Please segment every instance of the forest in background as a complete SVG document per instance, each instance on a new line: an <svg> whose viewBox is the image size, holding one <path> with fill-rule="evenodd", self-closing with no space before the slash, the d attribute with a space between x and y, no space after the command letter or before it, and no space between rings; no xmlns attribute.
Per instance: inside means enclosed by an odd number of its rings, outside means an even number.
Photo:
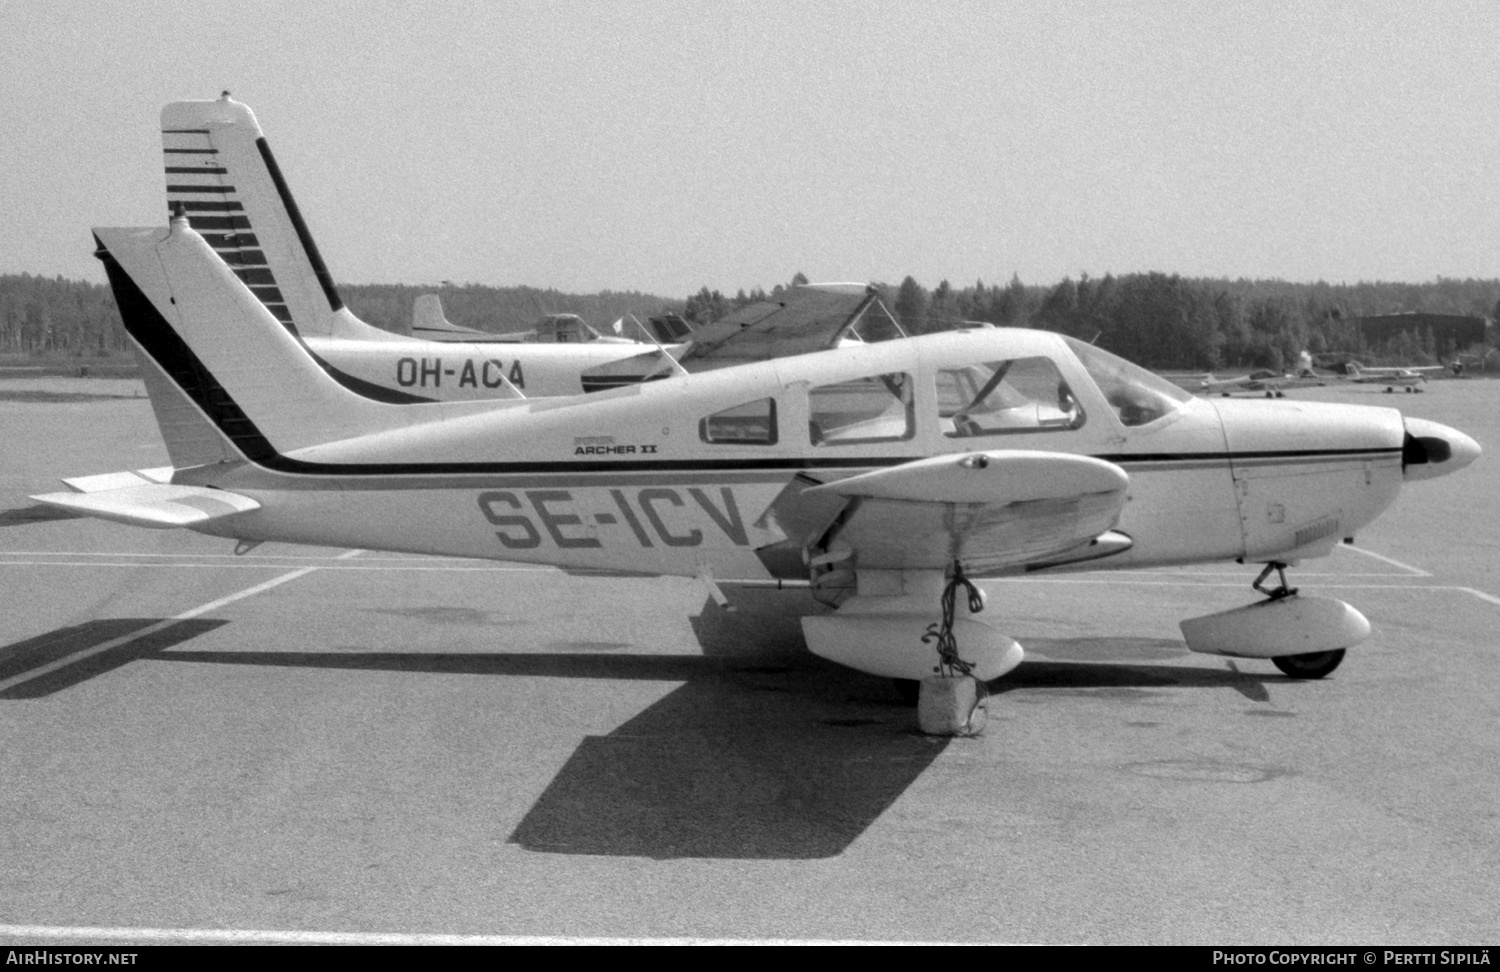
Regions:
<svg viewBox="0 0 1500 972"><path fill-rule="evenodd" d="M1358 353L1373 362L1436 363L1473 348L1452 347L1440 334L1405 331L1378 347L1368 346L1355 321L1364 316L1414 312L1500 318L1500 280L1440 278L1434 282L1337 284L1190 278L1160 273L1072 277L1050 286L1026 285L1014 276L1008 284L953 288L946 279L930 290L909 276L898 285L879 285L885 304L911 334L954 328L964 321L1049 329L1087 340L1150 368L1192 370L1288 367L1301 351ZM0 276L0 354L15 356L99 356L125 353L127 345L111 292L105 284L23 274ZM749 302L774 297L784 288L741 290L731 297L706 287L680 301L632 291L577 295L526 287L499 288L472 284L440 288L446 315L453 323L498 332L526 329L547 313L575 313L605 333L616 319L632 313L642 319L666 311L706 324ZM348 308L372 325L399 331L409 324L414 298L434 289L407 285L339 285ZM790 283L807 282L799 272Z"/></svg>

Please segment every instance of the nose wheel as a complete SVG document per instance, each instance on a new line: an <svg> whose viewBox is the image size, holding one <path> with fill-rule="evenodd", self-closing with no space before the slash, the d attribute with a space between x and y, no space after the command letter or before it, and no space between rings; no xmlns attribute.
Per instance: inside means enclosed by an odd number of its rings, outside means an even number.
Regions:
<svg viewBox="0 0 1500 972"><path fill-rule="evenodd" d="M1345 658L1345 648L1328 651L1294 655L1276 656L1271 659L1273 663L1283 674L1295 679L1321 679L1335 670Z"/></svg>
<svg viewBox="0 0 1500 972"><path fill-rule="evenodd" d="M1291 678L1307 680L1324 678L1340 666L1345 656L1345 649L1298 654L1273 656L1271 660L1281 672ZM1252 585L1255 590L1274 601L1297 595L1297 589L1289 586L1285 575L1286 563L1272 562L1267 564ZM1268 589L1262 584L1274 569L1279 580L1276 587Z"/></svg>

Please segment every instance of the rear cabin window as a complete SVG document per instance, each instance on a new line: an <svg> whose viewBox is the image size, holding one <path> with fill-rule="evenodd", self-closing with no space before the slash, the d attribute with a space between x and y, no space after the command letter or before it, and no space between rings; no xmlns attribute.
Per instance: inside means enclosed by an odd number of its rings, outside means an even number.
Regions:
<svg viewBox="0 0 1500 972"><path fill-rule="evenodd" d="M937 396L942 427L945 435L951 438L1068 430L1079 428L1086 420L1081 406L1053 362L1047 357L1030 357L969 366L937 372Z"/></svg>
<svg viewBox="0 0 1500 972"><path fill-rule="evenodd" d="M839 383L812 387L809 391L809 440L815 446L834 446L850 444L903 441L914 437L913 379L906 373L890 373Z"/></svg>
<svg viewBox="0 0 1500 972"><path fill-rule="evenodd" d="M700 438L703 442L713 444L758 445L774 445L778 440L777 413L775 399L764 398L715 413L700 420L699 426Z"/></svg>

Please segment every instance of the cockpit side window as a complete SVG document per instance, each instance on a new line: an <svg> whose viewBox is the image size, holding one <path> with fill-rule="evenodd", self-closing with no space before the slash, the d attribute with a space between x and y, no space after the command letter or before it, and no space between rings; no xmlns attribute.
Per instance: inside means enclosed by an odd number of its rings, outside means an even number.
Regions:
<svg viewBox="0 0 1500 972"><path fill-rule="evenodd" d="M1077 355L1083 365L1123 424L1128 427L1143 426L1175 412L1191 397L1187 392L1163 378L1115 355L1071 338L1064 338Z"/></svg>
<svg viewBox="0 0 1500 972"><path fill-rule="evenodd" d="M1046 357L1030 357L993 362L937 372L937 397L944 434L950 438L1068 430L1080 428L1085 420L1084 412L1054 363Z"/></svg>
<svg viewBox="0 0 1500 972"><path fill-rule="evenodd" d="M911 439L915 433L913 379L907 373L891 373L809 388L809 442L818 447L862 443L901 441Z"/></svg>
<svg viewBox="0 0 1500 972"><path fill-rule="evenodd" d="M715 413L700 420L699 426L700 438L704 443L739 445L775 445L778 440L776 401L772 398L764 398Z"/></svg>

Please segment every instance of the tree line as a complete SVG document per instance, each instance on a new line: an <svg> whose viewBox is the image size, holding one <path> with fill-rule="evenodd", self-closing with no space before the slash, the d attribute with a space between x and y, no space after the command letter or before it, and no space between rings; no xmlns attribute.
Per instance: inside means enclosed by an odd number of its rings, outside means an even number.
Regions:
<svg viewBox="0 0 1500 972"><path fill-rule="evenodd" d="M447 318L454 323L499 333L527 329L546 314L570 313L578 315L608 334L612 322L631 313L641 317L666 311L681 312L682 302L642 293L606 291L585 296L529 287L500 288L475 285L432 287L375 284L363 285L340 284L338 289L350 311L369 324L399 333L409 332L414 301L421 293L440 293ZM26 274L0 275L0 355L104 356L127 353L129 345L111 290L106 284Z"/></svg>
<svg viewBox="0 0 1500 972"><path fill-rule="evenodd" d="M929 291L909 275L899 285L877 284L884 302L909 334L922 334L972 323L1051 330L1089 341L1149 368L1199 370L1246 368L1287 369L1304 349L1316 355L1342 353L1378 361L1384 358L1415 363L1447 361L1460 352L1472 350L1428 329L1415 328L1375 341L1356 323L1361 317L1403 313L1422 313L1500 319L1500 280L1439 278L1432 283L1294 283L1277 280L1187 278L1157 272L1116 276L1066 278L1054 286L1025 286L1016 275L1005 285L986 285L983 281L958 289L945 280ZM782 287L770 292L740 290L732 299L705 287L686 301L687 317L705 323L758 299L775 299ZM799 272L791 284L808 282Z"/></svg>
<svg viewBox="0 0 1500 972"><path fill-rule="evenodd" d="M1415 362L1447 360L1462 350L1438 334L1404 331L1373 348L1355 322L1359 317L1405 312L1500 318L1500 280L1440 278L1430 283L1292 283L1276 280L1226 280L1147 273L1115 276L1067 278L1052 286L1025 285L1014 275L1008 283L955 288L946 280L929 290L908 275L899 285L877 284L884 302L909 333L922 334L975 322L1053 330L1089 341L1153 369L1288 368L1300 352L1343 352ZM606 333L617 318L673 312L707 324L750 302L776 299L785 287L808 282L800 272L787 285L739 291L732 297L706 287L680 301L632 291L579 295L527 287L449 286L437 288L452 323L498 332L525 329L545 314L573 312ZM88 356L123 354L129 347L109 287L99 283L21 274L0 276L0 354ZM408 285L342 284L339 291L352 312L370 324L399 332L408 329L414 298L435 288Z"/></svg>

